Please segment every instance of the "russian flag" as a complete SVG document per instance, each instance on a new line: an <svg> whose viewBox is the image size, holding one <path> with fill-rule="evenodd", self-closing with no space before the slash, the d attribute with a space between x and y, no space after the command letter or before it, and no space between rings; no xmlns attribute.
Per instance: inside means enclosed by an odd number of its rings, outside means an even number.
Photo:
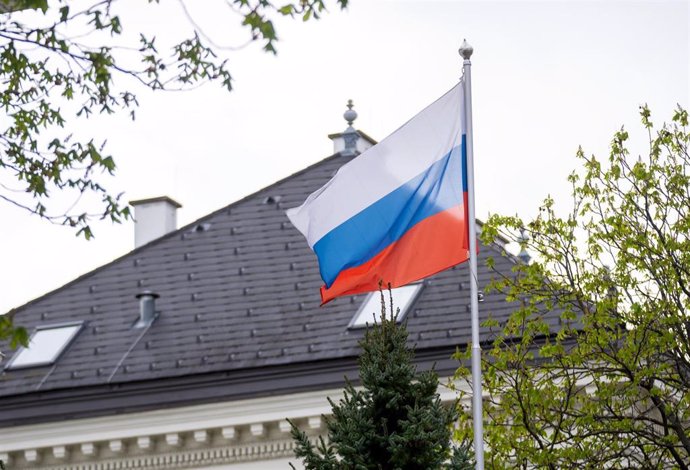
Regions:
<svg viewBox="0 0 690 470"><path fill-rule="evenodd" d="M309 196L302 205L286 211L290 221L307 239L309 245L317 255L321 276L325 284L321 289L322 302L326 303L336 297L378 290L380 282L398 287L432 275L468 259L467 179L464 118L463 89L461 82L452 89L382 141L340 168L330 181Z"/></svg>

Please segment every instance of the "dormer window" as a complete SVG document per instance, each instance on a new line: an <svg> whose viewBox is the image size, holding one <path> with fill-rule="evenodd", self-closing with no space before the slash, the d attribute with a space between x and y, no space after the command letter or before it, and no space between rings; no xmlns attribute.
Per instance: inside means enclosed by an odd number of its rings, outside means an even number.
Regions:
<svg viewBox="0 0 690 470"><path fill-rule="evenodd" d="M372 292L367 297L363 304L350 323L349 328L360 328L364 327L368 324L373 325L375 321L380 323L381 309L381 298L379 292ZM397 321L398 323L402 321L410 307L413 304L422 288L422 284L412 284L401 287L392 289L393 305L394 309L399 310ZM384 296L387 308L389 307L389 293L385 289ZM390 311L386 313L390 316Z"/></svg>
<svg viewBox="0 0 690 470"><path fill-rule="evenodd" d="M6 367L6 369L15 369L49 365L53 364L65 350L73 340L83 326L83 322L76 323L67 323L37 327L30 338L28 347L21 347L15 354Z"/></svg>

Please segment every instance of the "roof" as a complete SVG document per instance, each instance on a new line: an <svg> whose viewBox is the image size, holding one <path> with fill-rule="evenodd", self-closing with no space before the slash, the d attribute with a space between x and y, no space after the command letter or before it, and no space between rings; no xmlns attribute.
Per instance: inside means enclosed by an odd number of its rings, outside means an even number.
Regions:
<svg viewBox="0 0 690 470"><path fill-rule="evenodd" d="M289 223L284 210L301 204L306 196L324 184L348 158L337 154L127 254L16 310L15 322L32 330L35 326L81 320L86 325L54 365L1 372L0 381L0 423L13 424L18 420L45 420L80 415L173 405L169 386L189 390L175 395L174 404L216 399L238 393L276 393L281 390L315 387L327 380L342 382L342 370L356 371L357 343L363 333L347 327L366 295L339 298L320 308L320 280L316 258L299 232ZM407 318L411 341L416 344L419 357L445 361L456 346L470 342L469 271L466 263L427 279ZM135 296L146 289L161 295L155 303L159 316L149 329L132 329L140 306ZM486 285L491 275L483 261L489 256L495 257L496 270L509 273L514 260L501 256L500 246L481 247L479 259L479 286ZM511 308L500 294L488 293L480 305L481 317L506 318ZM220 383L235 384L223 392L213 388ZM103 401L126 396L127 400L103 405ZM207 384L208 390L189 389ZM6 344L1 351L12 356ZM154 394L144 401L143 393Z"/></svg>

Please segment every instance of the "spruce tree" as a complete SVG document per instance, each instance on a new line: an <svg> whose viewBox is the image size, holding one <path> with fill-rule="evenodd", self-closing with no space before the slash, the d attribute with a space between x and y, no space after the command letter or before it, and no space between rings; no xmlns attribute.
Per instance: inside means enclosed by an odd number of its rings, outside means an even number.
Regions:
<svg viewBox="0 0 690 470"><path fill-rule="evenodd" d="M344 392L344 397L337 405L329 399L332 409L332 416L327 418L328 442L321 438L316 446L311 443L307 435L292 423L292 434L297 443L295 455L303 461L306 470L352 469L363 470L389 470L470 469L472 465L467 446L454 447L451 442L452 427L457 417L456 406L445 407L441 402L437 389L439 382L437 374L432 370L417 375L413 364L414 350L407 347L408 334L405 325L398 326L396 321L399 310L393 315L392 295L390 299L390 318L386 314L386 303L381 292L381 313L380 322L368 328L360 344L362 351L358 361L362 388L357 390L348 379Z"/></svg>

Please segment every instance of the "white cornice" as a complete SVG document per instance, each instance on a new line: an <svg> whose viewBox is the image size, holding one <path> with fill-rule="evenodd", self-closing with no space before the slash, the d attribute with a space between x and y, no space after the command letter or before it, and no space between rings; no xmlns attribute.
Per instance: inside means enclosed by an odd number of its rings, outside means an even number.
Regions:
<svg viewBox="0 0 690 470"><path fill-rule="evenodd" d="M174 433L191 432L213 428L246 425L283 420L283 419L316 416L330 412L330 407L325 397L330 397L335 401L339 400L342 394L341 390L329 390L229 402L225 402L144 412L15 427L0 429L0 453L30 447L47 447L78 444L83 442L104 441Z"/></svg>
<svg viewBox="0 0 690 470"><path fill-rule="evenodd" d="M292 456L292 446L286 419L292 420L314 437L323 431L322 415L330 414L329 396L336 403L342 396L341 388L303 393L165 409L160 410L49 423L45 423L0 429L0 458L10 458L10 468L30 469L91 470L130 468L162 469L194 467L239 461L272 459ZM441 399L450 402L457 398L457 393L446 388L440 388Z"/></svg>
<svg viewBox="0 0 690 470"><path fill-rule="evenodd" d="M129 456L115 459L102 459L91 462L82 462L37 466L22 466L22 470L118 470L123 469L171 470L195 468L233 463L294 457L294 451L295 443L291 440L281 440L264 443L258 443L219 447L211 449L199 449L152 455ZM315 439L311 439L314 444Z"/></svg>

